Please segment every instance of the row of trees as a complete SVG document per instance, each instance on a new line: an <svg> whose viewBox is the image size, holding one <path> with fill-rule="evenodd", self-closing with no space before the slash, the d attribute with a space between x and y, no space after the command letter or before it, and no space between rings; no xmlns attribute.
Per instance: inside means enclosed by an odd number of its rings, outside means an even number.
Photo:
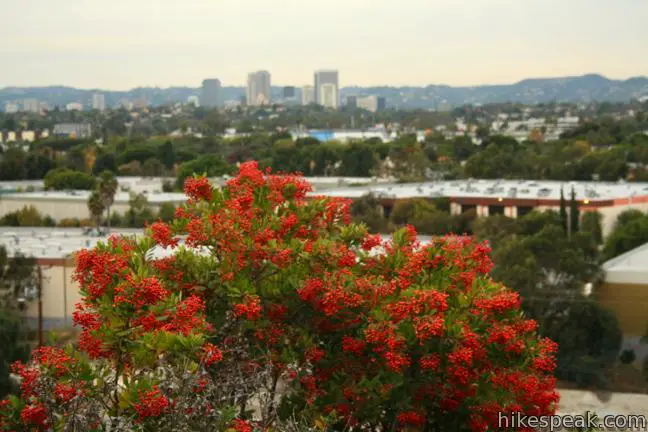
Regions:
<svg viewBox="0 0 648 432"><path fill-rule="evenodd" d="M467 135L447 139L437 133L432 133L421 143L412 135L404 135L390 143L381 143L377 138L345 145L334 141L322 143L312 138L292 140L288 133L256 133L249 136L230 139L216 137L198 138L163 138L115 137L100 147L91 140L49 139L35 143L27 153L22 148L10 148L0 156L0 180L41 179L53 170L47 186L55 189L76 187L91 190L94 186L91 178L106 170L122 175L165 176L178 177L178 187L191 172L207 172L211 175L232 174L235 164L256 158L262 166L285 172L297 171L314 176L332 175L349 176L393 175L404 181L418 181L431 176L438 178L519 178L565 180L648 180L648 137L643 131L648 129L648 120L625 119L616 121L605 118L587 123L575 130L567 133L558 141L520 143L509 137L490 135L487 128L481 128L482 145L476 146ZM84 174L73 174L63 168Z"/></svg>

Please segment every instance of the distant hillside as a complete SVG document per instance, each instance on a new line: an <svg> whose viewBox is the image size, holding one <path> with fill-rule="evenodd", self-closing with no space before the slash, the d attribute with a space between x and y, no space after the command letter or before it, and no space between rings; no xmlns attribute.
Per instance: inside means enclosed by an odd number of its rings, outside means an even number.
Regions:
<svg viewBox="0 0 648 432"><path fill-rule="evenodd" d="M648 97L648 77L636 77L626 80L611 80L600 75L590 74L585 76L541 79L527 79L511 85L489 85L470 87L454 87L443 85L430 85L426 87L348 87L341 89L342 96L375 94L386 98L389 107L412 108L437 108L446 104L453 106L465 104L480 104L504 102L516 102L530 104L555 101L560 102L578 102L603 101L620 102L642 97ZM5 88L0 90L0 110L4 109L5 102L32 98L44 101L53 106L62 106L71 102L79 102L90 106L92 94L98 90L85 90L68 87L53 86L49 87ZM109 106L114 106L123 100L146 99L151 105L159 105L173 102L185 102L189 96L200 96L200 89L187 87L157 88L140 87L127 91L99 91L106 95L106 101ZM223 87L222 92L222 100L239 100L245 95L244 87ZM273 94L279 96L281 87L273 87Z"/></svg>

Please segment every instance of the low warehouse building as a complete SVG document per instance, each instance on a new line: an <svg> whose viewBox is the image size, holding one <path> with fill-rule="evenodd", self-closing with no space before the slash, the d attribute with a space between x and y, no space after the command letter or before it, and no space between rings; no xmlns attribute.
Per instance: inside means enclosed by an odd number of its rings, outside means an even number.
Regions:
<svg viewBox="0 0 648 432"><path fill-rule="evenodd" d="M99 236L82 229L16 228L1 227L0 232L0 245L6 249L9 257L13 257L19 254L35 258L41 272L42 321L44 330L68 328L72 326L72 315L75 306L81 299L78 285L72 279L75 266L73 256L74 252L84 248L93 248L98 242L107 240L107 236ZM25 299L27 304L26 315L28 325L33 328L38 327L39 308L37 298L38 287L29 290L30 298ZM119 235L141 235L143 230L119 230L112 233Z"/></svg>
<svg viewBox="0 0 648 432"><path fill-rule="evenodd" d="M606 308L616 313L620 328L624 336L624 344L623 349L632 349L640 360L648 356L648 345L642 343L641 339L648 334L648 243L602 264L605 272L605 281L595 292L596 299Z"/></svg>
<svg viewBox="0 0 648 432"><path fill-rule="evenodd" d="M432 199L445 197L449 199L451 213L458 214L474 210L477 216L485 216L500 214L514 218L525 214L533 210L559 210L561 189L568 206L573 188L580 212L595 211L601 212L603 234L607 235L612 229L618 215L625 210L632 209L648 211L648 183L565 182L516 180L457 180L425 183L384 185L365 187L350 187L334 189L318 192L318 195L341 197L355 199L371 193L380 199L387 215L397 201L416 198Z"/></svg>

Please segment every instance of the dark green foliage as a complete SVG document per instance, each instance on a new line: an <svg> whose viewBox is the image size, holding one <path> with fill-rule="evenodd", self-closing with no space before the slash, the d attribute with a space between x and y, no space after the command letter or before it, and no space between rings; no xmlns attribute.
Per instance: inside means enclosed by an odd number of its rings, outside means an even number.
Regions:
<svg viewBox="0 0 648 432"><path fill-rule="evenodd" d="M29 347L25 342L24 333L21 327L20 320L14 311L0 307L0 345L3 349L0 349L0 398L3 398L6 394L15 392L17 389L15 384L10 380L10 365L16 361L23 361L27 360L29 353Z"/></svg>
<svg viewBox="0 0 648 432"><path fill-rule="evenodd" d="M61 168L51 171L44 177L44 185L46 189L61 190L92 190L96 184L96 180L94 176L78 171L71 170L66 168Z"/></svg>
<svg viewBox="0 0 648 432"><path fill-rule="evenodd" d="M622 213L618 216L617 221L613 230L606 239L603 250L603 257L606 261L640 246L648 242L648 216L637 210L630 210Z"/></svg>
<svg viewBox="0 0 648 432"><path fill-rule="evenodd" d="M557 377L584 386L605 386L604 373L614 364L621 344L621 335L615 315L582 294L586 283L598 284L601 279L600 261L595 239L590 232L577 232L569 239L565 236L560 215L554 212L532 213L518 219L496 216L478 220L473 227L478 238L489 240L493 248L493 258L495 265L492 273L494 278L520 292L526 314L537 321L541 332L559 343Z"/></svg>

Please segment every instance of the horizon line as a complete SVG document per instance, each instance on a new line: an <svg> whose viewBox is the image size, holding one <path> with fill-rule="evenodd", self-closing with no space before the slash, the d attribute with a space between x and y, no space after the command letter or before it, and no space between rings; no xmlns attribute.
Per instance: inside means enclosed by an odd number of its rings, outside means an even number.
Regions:
<svg viewBox="0 0 648 432"><path fill-rule="evenodd" d="M531 77L522 79L515 82L501 83L487 83L472 85L454 85L439 83L430 83L423 85L417 85L413 84L405 85L384 84L376 85L362 85L356 84L339 87L340 89L351 88L423 88L433 86L440 87L463 88L471 88L497 86L507 86L520 84L525 81L542 80L552 80L582 78L589 76L597 76L612 81L627 81L633 79L648 79L648 75L633 75L626 78L611 78L599 73L592 72L578 75L535 77ZM158 89L163 90L177 88L184 88L201 89L202 83L196 87L188 85L152 86L137 86L126 89L111 89L95 87L87 88L81 88L70 85L58 84L25 86L9 85L0 88L0 91L8 89L14 89L53 88L60 87L84 91L111 92L127 92L139 89ZM230 85L224 85L220 78L212 77L207 77L203 79L218 79L221 83L221 88L246 88L248 84ZM313 84L308 83L301 85L270 84L273 87L291 87L300 88Z"/></svg>

